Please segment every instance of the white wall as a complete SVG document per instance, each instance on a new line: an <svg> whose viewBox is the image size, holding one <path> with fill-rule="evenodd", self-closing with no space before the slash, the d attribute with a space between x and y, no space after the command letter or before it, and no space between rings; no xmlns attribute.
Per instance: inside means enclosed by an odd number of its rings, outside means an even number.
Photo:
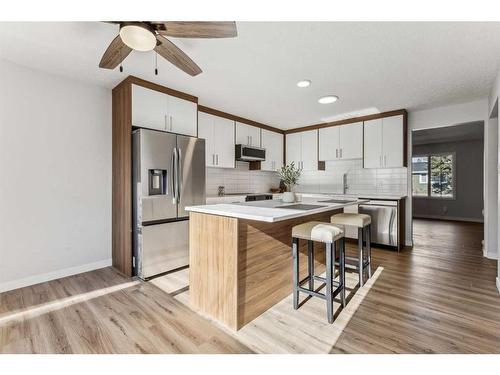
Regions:
<svg viewBox="0 0 500 375"><path fill-rule="evenodd" d="M487 113L488 117L498 117L498 101L500 93L500 66L493 86L488 99L488 111ZM497 287L500 293L500 256L498 256L500 252L497 250L498 265L497 266L497 277L496 281ZM498 173L500 170L497 165L495 169L495 177L500 178L500 176ZM496 206L498 211L500 211L500 199ZM497 148L500 144L500 140L498 141L496 152L500 152L500 149ZM496 108L497 113L492 115L492 111ZM498 128L498 119L496 124ZM500 229L497 226L496 230ZM499 137L500 136L500 132L498 132ZM499 222L500 225L500 219Z"/></svg>
<svg viewBox="0 0 500 375"><path fill-rule="evenodd" d="M110 265L111 251L111 91L106 89L32 70L0 60L0 292L60 277Z"/></svg>
<svg viewBox="0 0 500 375"><path fill-rule="evenodd" d="M497 172L498 158L498 117L488 119L485 123L484 132L485 138L484 169L485 173L484 190L485 203L484 208L485 224L484 256L495 260L498 256L498 176Z"/></svg>
<svg viewBox="0 0 500 375"><path fill-rule="evenodd" d="M408 121L409 129L411 130L435 128L450 126L487 119L488 100L486 97L481 99L465 103L444 106L418 111L413 111L409 113Z"/></svg>

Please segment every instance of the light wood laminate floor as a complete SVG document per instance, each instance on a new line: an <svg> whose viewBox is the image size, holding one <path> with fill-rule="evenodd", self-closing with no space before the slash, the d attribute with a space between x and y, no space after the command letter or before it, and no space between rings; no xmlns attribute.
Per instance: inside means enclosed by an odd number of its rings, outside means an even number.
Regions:
<svg viewBox="0 0 500 375"><path fill-rule="evenodd" d="M384 268L363 293L360 302L345 321L332 346L328 351L332 353L500 353L500 297L495 285L496 261L483 258L481 248L482 224L415 220L414 248L401 253L375 248L373 254L374 269ZM111 268L107 268L0 294L0 352L5 353L245 353L253 351L246 344L190 310L182 302L182 295L187 292L179 279L178 287L166 293L151 283L146 283L125 278ZM355 246L349 245L348 251L353 251Z"/></svg>

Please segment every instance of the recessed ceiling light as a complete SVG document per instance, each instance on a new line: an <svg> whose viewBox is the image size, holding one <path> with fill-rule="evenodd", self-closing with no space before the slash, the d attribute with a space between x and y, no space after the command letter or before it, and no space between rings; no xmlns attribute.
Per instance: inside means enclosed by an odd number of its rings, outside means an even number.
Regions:
<svg viewBox="0 0 500 375"><path fill-rule="evenodd" d="M310 86L311 82L310 80L301 80L303 81L299 81L297 84L298 87L303 88Z"/></svg>
<svg viewBox="0 0 500 375"><path fill-rule="evenodd" d="M324 104L330 104L336 102L339 98L338 96L332 95L328 95L330 96L325 96L320 98L318 101L319 103Z"/></svg>

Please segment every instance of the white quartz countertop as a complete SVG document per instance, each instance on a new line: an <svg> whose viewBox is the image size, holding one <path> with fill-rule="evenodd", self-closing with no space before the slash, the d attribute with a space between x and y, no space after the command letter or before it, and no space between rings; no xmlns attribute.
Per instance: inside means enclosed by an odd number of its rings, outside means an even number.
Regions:
<svg viewBox="0 0 500 375"><path fill-rule="evenodd" d="M323 202L332 197L310 197L302 196L302 201L294 203L284 203L280 200L268 200L239 203L228 203L193 206L186 207L187 211L231 217L243 219L267 222L274 222L321 213L367 202L367 200L360 200L353 198L352 201L344 203L337 203ZM298 204L315 205L318 208L309 209L305 210L284 208L284 207Z"/></svg>
<svg viewBox="0 0 500 375"><path fill-rule="evenodd" d="M407 197L407 195L393 195L371 194L349 194L323 193L296 193L306 197L317 197L315 198L324 197L332 197L340 199L367 199L388 200L398 200L403 199Z"/></svg>

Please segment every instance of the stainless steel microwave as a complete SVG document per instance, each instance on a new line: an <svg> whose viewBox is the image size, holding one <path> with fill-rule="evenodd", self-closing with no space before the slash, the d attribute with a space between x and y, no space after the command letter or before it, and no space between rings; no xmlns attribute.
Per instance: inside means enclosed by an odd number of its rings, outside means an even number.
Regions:
<svg viewBox="0 0 500 375"><path fill-rule="evenodd" d="M237 144L235 153L237 161L265 161L266 152L264 148L261 148L247 145Z"/></svg>

